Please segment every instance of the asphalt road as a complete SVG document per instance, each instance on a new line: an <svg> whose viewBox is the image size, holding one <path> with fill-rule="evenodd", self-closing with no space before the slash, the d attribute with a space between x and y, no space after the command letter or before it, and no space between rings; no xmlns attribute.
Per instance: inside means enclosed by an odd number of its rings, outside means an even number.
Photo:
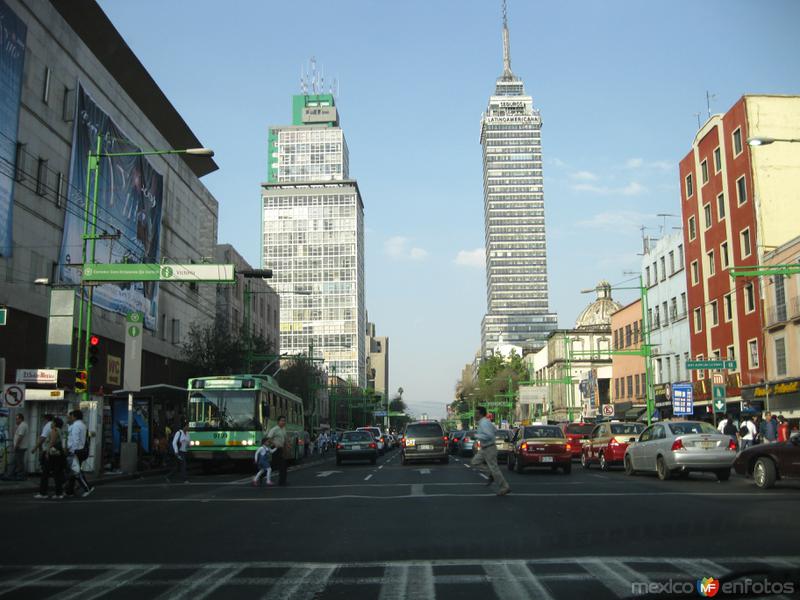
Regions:
<svg viewBox="0 0 800 600"><path fill-rule="evenodd" d="M584 470L576 463L571 475L538 470L519 475L504 470L513 492L500 498L462 457L445 464L401 465L396 450L379 459L378 464L356 463L337 466L333 460L289 474L289 486L253 488L244 472L192 477L191 483L168 483L159 478L102 485L89 498L58 501L19 496L0 498L5 545L0 572L0 598L152 598L230 598L232 594L273 598L518 598L631 597L634 584L658 584L670 580L688 582L747 569L778 569L800 582L800 484L787 482L765 492L735 475L726 483L704 475L662 482L653 476L628 477L621 471Z"/></svg>

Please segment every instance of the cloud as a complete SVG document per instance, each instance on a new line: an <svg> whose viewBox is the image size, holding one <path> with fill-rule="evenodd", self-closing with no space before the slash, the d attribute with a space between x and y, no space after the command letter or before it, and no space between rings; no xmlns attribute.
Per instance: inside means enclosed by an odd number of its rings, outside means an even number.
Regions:
<svg viewBox="0 0 800 600"><path fill-rule="evenodd" d="M629 183L623 187L615 187L603 186L587 183L578 183L571 186L573 190L581 192L586 192L604 195L615 195L634 196L642 194L648 191L646 187L634 181Z"/></svg>
<svg viewBox="0 0 800 600"><path fill-rule="evenodd" d="M667 161L662 160L650 161L646 161L642 158L636 157L627 160L623 166L627 169L650 169L664 171L669 171L675 169L677 165Z"/></svg>
<svg viewBox="0 0 800 600"><path fill-rule="evenodd" d="M409 238L402 236L394 236L384 241L384 250L386 254L395 259L422 260L428 256L428 252L424 249L411 246Z"/></svg>
<svg viewBox="0 0 800 600"><path fill-rule="evenodd" d="M594 181L598 179L597 175L589 171L583 170L569 174L572 179L584 181Z"/></svg>
<svg viewBox="0 0 800 600"><path fill-rule="evenodd" d="M622 209L615 211L604 211L593 216L589 219L577 222L577 225L581 227L597 229L619 230L633 228L637 228L647 220L652 219L652 214Z"/></svg>
<svg viewBox="0 0 800 600"><path fill-rule="evenodd" d="M483 268L485 265L485 248L481 247L473 250L460 250L454 260L454 263L461 266L476 268Z"/></svg>
<svg viewBox="0 0 800 600"><path fill-rule="evenodd" d="M642 167L645 161L641 158L631 158L626 161L625 167L631 169L637 169Z"/></svg>
<svg viewBox="0 0 800 600"><path fill-rule="evenodd" d="M555 166L559 168L562 168L567 166L565 162L558 158L553 158L551 162Z"/></svg>

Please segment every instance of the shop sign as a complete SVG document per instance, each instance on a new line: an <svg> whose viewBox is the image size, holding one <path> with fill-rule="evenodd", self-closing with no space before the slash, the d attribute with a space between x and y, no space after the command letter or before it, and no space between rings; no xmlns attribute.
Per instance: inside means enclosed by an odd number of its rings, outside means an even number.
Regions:
<svg viewBox="0 0 800 600"><path fill-rule="evenodd" d="M16 373L16 383L57 384L58 371L55 369L18 369Z"/></svg>
<svg viewBox="0 0 800 600"><path fill-rule="evenodd" d="M794 393L800 391L800 380L796 380L784 383L771 384L767 386L760 386L755 388L754 393L754 397L767 397L767 389L769 394L770 395L777 395Z"/></svg>
<svg viewBox="0 0 800 600"><path fill-rule="evenodd" d="M117 386L121 385L122 361L120 357L112 355L107 355L107 366L106 375L108 384Z"/></svg>

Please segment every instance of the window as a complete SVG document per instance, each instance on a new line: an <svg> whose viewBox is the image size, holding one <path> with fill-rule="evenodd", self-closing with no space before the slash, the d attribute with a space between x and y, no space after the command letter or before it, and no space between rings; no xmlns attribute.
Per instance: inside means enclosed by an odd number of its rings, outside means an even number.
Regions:
<svg viewBox="0 0 800 600"><path fill-rule="evenodd" d="M666 381L672 381L672 372L671 361L671 357L667 356L669 357L666 357Z"/></svg>
<svg viewBox="0 0 800 600"><path fill-rule="evenodd" d="M702 331L702 314L700 308L694 308L694 328L696 334Z"/></svg>
<svg viewBox="0 0 800 600"><path fill-rule="evenodd" d="M679 244L677 252L678 250L679 269L683 269L684 267L684 259L683 244Z"/></svg>
<svg viewBox="0 0 800 600"><path fill-rule="evenodd" d="M710 302L711 322L712 327L719 325L718 304L718 300L714 300Z"/></svg>
<svg viewBox="0 0 800 600"><path fill-rule="evenodd" d="M714 168L715 174L721 172L721 151L719 146L714 150L713 154Z"/></svg>
<svg viewBox="0 0 800 600"><path fill-rule="evenodd" d="M670 275L674 274L675 272L675 260L674 251L670 251L669 253Z"/></svg>
<svg viewBox="0 0 800 600"><path fill-rule="evenodd" d="M662 361L660 358L656 360L656 376L659 382L663 382L664 380Z"/></svg>
<svg viewBox="0 0 800 600"><path fill-rule="evenodd" d="M715 260L714 251L712 250L707 253L707 267L709 276L714 275L715 273Z"/></svg>
<svg viewBox="0 0 800 600"><path fill-rule="evenodd" d="M751 244L749 228L746 228L740 232L741 253L743 258L750 256L752 251Z"/></svg>
<svg viewBox="0 0 800 600"><path fill-rule="evenodd" d="M162 313L161 315L160 324L160 336L162 340L166 340L167 339L166 330L166 314Z"/></svg>
<svg viewBox="0 0 800 600"><path fill-rule="evenodd" d="M627 397L629 398L632 396L633 392L633 378L630 374L626 379L627 383Z"/></svg>
<svg viewBox="0 0 800 600"><path fill-rule="evenodd" d="M620 398L620 380L619 378L615 378L615 395L614 393L615 398Z"/></svg>
<svg viewBox="0 0 800 600"><path fill-rule="evenodd" d="M685 292L681 292L681 312L684 317L687 313L688 308L687 305L687 297Z"/></svg>
<svg viewBox="0 0 800 600"><path fill-rule="evenodd" d="M746 188L745 177L741 176L736 182L737 199L738 205L744 204L747 200L747 192Z"/></svg>
<svg viewBox="0 0 800 600"><path fill-rule="evenodd" d="M662 256L660 259L661 277L661 281L664 281L666 278L666 258Z"/></svg>
<svg viewBox="0 0 800 600"><path fill-rule="evenodd" d="M752 283L747 283L743 288L745 311L747 313L752 313L755 309L755 304L754 287Z"/></svg>
<svg viewBox="0 0 800 600"><path fill-rule="evenodd" d="M681 377L681 359L680 355L675 355L675 362L676 374L675 379L680 381Z"/></svg>
<svg viewBox="0 0 800 600"><path fill-rule="evenodd" d="M676 296L671 299L670 308L670 312L671 320L677 320L678 316L678 311L677 300Z"/></svg>
<svg viewBox="0 0 800 600"><path fill-rule="evenodd" d="M704 212L704 228L709 229L712 224L712 213L710 204L705 204L703 208Z"/></svg>
<svg viewBox="0 0 800 600"><path fill-rule="evenodd" d="M685 179L685 183L686 197L688 198L693 195L693 181L692 174L688 174Z"/></svg>
<svg viewBox="0 0 800 600"><path fill-rule="evenodd" d="M49 104L50 83L51 75L51 71L49 67L45 67L43 82L42 96L42 100L45 104Z"/></svg>
<svg viewBox="0 0 800 600"><path fill-rule="evenodd" d="M648 329L651 330L654 328L653 313L652 308L648 308Z"/></svg>
<svg viewBox="0 0 800 600"><path fill-rule="evenodd" d="M696 285L699 281L699 268L698 261L694 260L696 261L692 261L690 269L691 271L691 275L692 285Z"/></svg>
<svg viewBox="0 0 800 600"><path fill-rule="evenodd" d="M20 142L16 143L15 166L15 181L21 182L25 180L26 168L25 170L26 162L26 145Z"/></svg>
<svg viewBox="0 0 800 600"><path fill-rule="evenodd" d="M732 136L734 152L734 156L737 156L742 153L743 150L741 133L741 129L737 128L733 133Z"/></svg>
<svg viewBox="0 0 800 600"><path fill-rule="evenodd" d="M665 300L662 304L662 312L664 320L664 326L665 326L669 323L668 314L667 303Z"/></svg>
<svg viewBox="0 0 800 600"><path fill-rule="evenodd" d="M635 388L635 395L637 398L640 394L640 378L639 374L635 374L634 376Z"/></svg>
<svg viewBox="0 0 800 600"><path fill-rule="evenodd" d="M708 182L708 167L707 160L704 159L701 163L701 173L702 183L705 184Z"/></svg>
<svg viewBox="0 0 800 600"><path fill-rule="evenodd" d="M729 261L728 244L727 242L723 242L720 247L721 255L721 268L725 269L729 267Z"/></svg>
<svg viewBox="0 0 800 600"><path fill-rule="evenodd" d="M653 280L654 286L657 282L658 278L658 274L657 263L653 261L652 266Z"/></svg>
<svg viewBox="0 0 800 600"><path fill-rule="evenodd" d="M756 339L752 339L747 341L748 352L749 368L752 369L758 368L759 362L758 343Z"/></svg>
<svg viewBox="0 0 800 600"><path fill-rule="evenodd" d="M636 344L639 342L639 330L638 321L634 321L633 326L633 343Z"/></svg>
<svg viewBox="0 0 800 600"><path fill-rule="evenodd" d="M781 337L779 338L775 338L774 342L775 352L775 361L776 375L781 376L787 375L787 366L785 342L785 338Z"/></svg>
<svg viewBox="0 0 800 600"><path fill-rule="evenodd" d="M181 340L180 341L181 336L180 327L180 319L172 319L172 344L179 344Z"/></svg>
<svg viewBox="0 0 800 600"><path fill-rule="evenodd" d="M46 196L47 192L47 175L48 171L47 164L47 160L39 157L37 167L36 194L40 196Z"/></svg>
<svg viewBox="0 0 800 600"><path fill-rule="evenodd" d="M651 283L650 274L650 267L648 266L645 271L646 271L646 285L649 287Z"/></svg>
<svg viewBox="0 0 800 600"><path fill-rule="evenodd" d="M614 350L615 349L619 349L619 339L618 330L614 330L613 335Z"/></svg>
<svg viewBox="0 0 800 600"><path fill-rule="evenodd" d="M653 325L655 329L660 327L660 308L659 306L655 306L655 321Z"/></svg>
<svg viewBox="0 0 800 600"><path fill-rule="evenodd" d="M629 324L625 326L625 347L629 347L631 345L632 335L632 329L630 324Z"/></svg>
<svg viewBox="0 0 800 600"><path fill-rule="evenodd" d="M690 216L688 220L689 239L693 241L696 237L696 225L694 216Z"/></svg>
<svg viewBox="0 0 800 600"><path fill-rule="evenodd" d="M64 190L65 180L64 176L62 172L58 172L56 175L55 200L56 207L60 208L64 199Z"/></svg>
<svg viewBox="0 0 800 600"><path fill-rule="evenodd" d="M723 298L724 318L725 322L730 322L733 316L732 297L732 293L727 293Z"/></svg>
<svg viewBox="0 0 800 600"><path fill-rule="evenodd" d="M721 220L725 218L726 214L724 193L720 193L717 197L718 219Z"/></svg>
<svg viewBox="0 0 800 600"><path fill-rule="evenodd" d="M736 355L735 346L731 345L727 347L727 359L730 360L734 360L736 359Z"/></svg>
<svg viewBox="0 0 800 600"><path fill-rule="evenodd" d="M783 275L779 274L774 276L773 280L774 282L774 288L776 312L777 321L782 322L787 320L786 301L784 279Z"/></svg>

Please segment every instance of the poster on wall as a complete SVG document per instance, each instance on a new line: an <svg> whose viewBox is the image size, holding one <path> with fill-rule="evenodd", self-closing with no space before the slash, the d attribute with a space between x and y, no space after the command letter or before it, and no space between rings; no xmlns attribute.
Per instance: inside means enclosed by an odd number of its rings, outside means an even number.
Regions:
<svg viewBox="0 0 800 600"><path fill-rule="evenodd" d="M134 399L134 417L132 429L132 441L138 443L144 453L150 453L150 414L149 399ZM113 407L113 448L115 453L119 453L121 442L127 439L128 417L128 400L114 400Z"/></svg>
<svg viewBox="0 0 800 600"><path fill-rule="evenodd" d="M20 104L27 29L25 25L7 5L4 1L0 0L0 256L7 257L12 256L12 224L14 181L13 173L16 167L16 153Z"/></svg>
<svg viewBox="0 0 800 600"><path fill-rule="evenodd" d="M97 198L97 229L99 235L108 234L108 238L96 240L95 263L158 263L160 255L160 233L163 191L163 178L143 156L106 156L100 158ZM99 135L101 139L100 153L129 153L141 151L78 83L67 201L74 208L66 212L59 266L59 282L66 284L78 284L82 278L80 268L71 266L82 262L84 217L89 152L95 152ZM99 285L94 288L93 303L104 309L126 315L131 312L143 312L145 328L156 329L158 284L151 281Z"/></svg>

